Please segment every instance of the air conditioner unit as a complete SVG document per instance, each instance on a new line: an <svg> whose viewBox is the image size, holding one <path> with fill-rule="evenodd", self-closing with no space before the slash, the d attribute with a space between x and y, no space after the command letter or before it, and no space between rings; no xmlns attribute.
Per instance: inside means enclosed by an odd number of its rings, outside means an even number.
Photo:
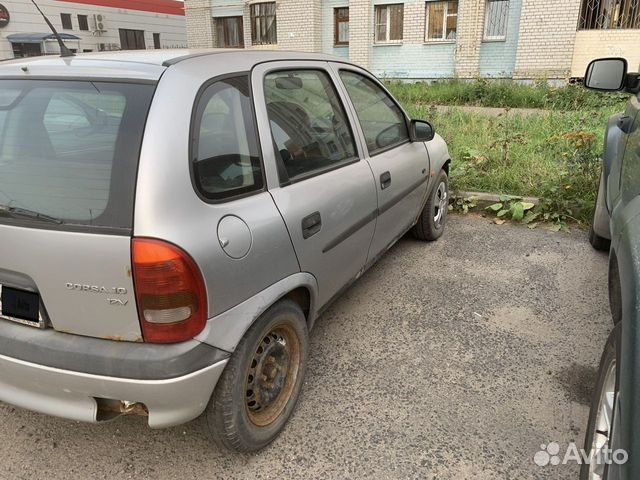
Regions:
<svg viewBox="0 0 640 480"><path fill-rule="evenodd" d="M106 30L106 20L105 15L101 14L95 14L94 17L95 32L105 32Z"/></svg>

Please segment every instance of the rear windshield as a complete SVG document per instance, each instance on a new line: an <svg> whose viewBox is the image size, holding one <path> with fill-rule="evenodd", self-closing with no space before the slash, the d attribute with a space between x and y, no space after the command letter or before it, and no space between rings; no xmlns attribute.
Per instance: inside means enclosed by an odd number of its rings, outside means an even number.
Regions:
<svg viewBox="0 0 640 480"><path fill-rule="evenodd" d="M132 228L134 192L138 160L144 127L154 89L152 85L80 81L0 80L0 213L0 223L41 222L45 217L60 228L73 225L127 229Z"/></svg>

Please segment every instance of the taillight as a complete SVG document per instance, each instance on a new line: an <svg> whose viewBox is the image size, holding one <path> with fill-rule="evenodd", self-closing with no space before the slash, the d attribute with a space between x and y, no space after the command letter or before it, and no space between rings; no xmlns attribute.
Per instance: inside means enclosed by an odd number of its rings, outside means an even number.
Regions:
<svg viewBox="0 0 640 480"><path fill-rule="evenodd" d="M138 312L144 340L151 343L177 343L196 337L205 327L207 315L207 299L203 278L196 264L188 254L174 245L158 240L146 238L133 238L132 243L133 276Z"/></svg>

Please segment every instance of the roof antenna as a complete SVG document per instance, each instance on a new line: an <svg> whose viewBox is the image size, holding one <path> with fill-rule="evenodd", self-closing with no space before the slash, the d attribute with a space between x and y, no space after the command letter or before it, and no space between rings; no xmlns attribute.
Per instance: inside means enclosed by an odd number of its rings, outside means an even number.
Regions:
<svg viewBox="0 0 640 480"><path fill-rule="evenodd" d="M53 25L45 15L36 3L35 0L30 0L34 5L38 11L43 17L45 21L53 33L60 47L61 57L71 57L75 56L73 52L71 52L63 42L62 38Z"/></svg>

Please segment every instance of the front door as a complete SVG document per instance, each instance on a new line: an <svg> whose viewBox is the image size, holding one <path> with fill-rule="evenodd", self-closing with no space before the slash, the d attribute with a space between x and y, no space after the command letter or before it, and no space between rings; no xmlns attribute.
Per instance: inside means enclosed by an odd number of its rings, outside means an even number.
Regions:
<svg viewBox="0 0 640 480"><path fill-rule="evenodd" d="M425 144L421 142L412 143L409 138L407 117L395 101L378 82L375 78L361 70L340 64L332 64L338 72L358 119L361 132L368 151L368 160L375 178L378 200L378 219L369 259L373 260L388 248L414 224L426 197L426 191L430 174L429 158Z"/></svg>
<svg viewBox="0 0 640 480"><path fill-rule="evenodd" d="M262 145L272 147L272 152L265 152L265 158L273 157L278 166L277 185L269 184L270 192L287 225L302 270L313 274L318 281L319 291L318 305L323 306L361 273L366 262L369 247L374 233L377 205L374 181L369 164L363 160L352 129L352 121L342 103L335 85L335 78L325 62L276 62L258 66L253 73L253 83L256 94L256 109L261 130L269 124L269 132L261 131Z"/></svg>

